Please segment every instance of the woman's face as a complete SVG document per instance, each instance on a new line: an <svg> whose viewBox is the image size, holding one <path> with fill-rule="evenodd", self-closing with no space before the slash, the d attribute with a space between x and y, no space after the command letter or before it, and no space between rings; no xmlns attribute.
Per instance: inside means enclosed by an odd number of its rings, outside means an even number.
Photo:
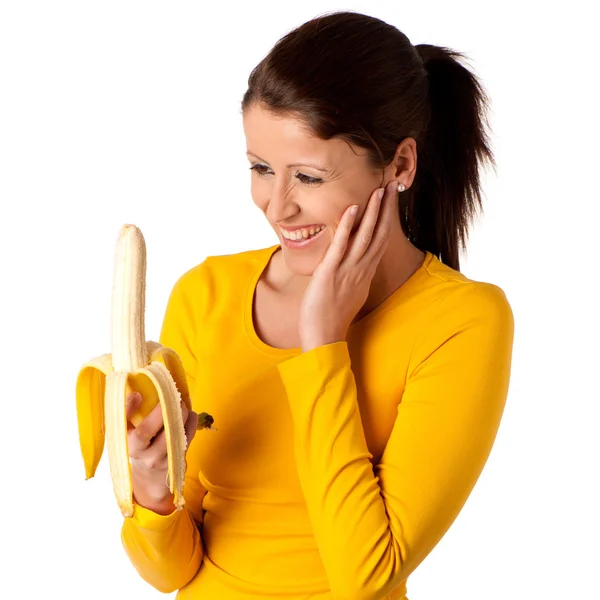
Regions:
<svg viewBox="0 0 600 600"><path fill-rule="evenodd" d="M344 211L353 203L360 207L352 231L357 229L371 194L382 182L382 172L370 168L367 164L366 151L339 139L323 140L312 136L297 119L276 117L255 104L244 113L243 124L247 145L247 156L251 170L251 194L254 202L263 212L278 236L287 267L297 275L310 275L324 256ZM281 228L300 226L324 225L326 230L305 249L289 249L284 243Z"/></svg>

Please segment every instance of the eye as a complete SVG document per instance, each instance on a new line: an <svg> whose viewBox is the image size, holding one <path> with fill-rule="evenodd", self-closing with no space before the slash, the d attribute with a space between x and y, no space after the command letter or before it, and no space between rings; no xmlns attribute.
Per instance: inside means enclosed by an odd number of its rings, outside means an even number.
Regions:
<svg viewBox="0 0 600 600"><path fill-rule="evenodd" d="M305 175L301 173L297 173L296 176L301 182L310 185L315 185L322 182L322 179L309 176Z"/></svg>
<svg viewBox="0 0 600 600"><path fill-rule="evenodd" d="M309 185L315 185L323 182L323 180L319 178L315 178L298 172L295 176L303 183ZM264 177L268 175L268 173L262 172L258 169L265 169L270 170L264 165L256 164L252 166L249 169L255 171L258 176Z"/></svg>

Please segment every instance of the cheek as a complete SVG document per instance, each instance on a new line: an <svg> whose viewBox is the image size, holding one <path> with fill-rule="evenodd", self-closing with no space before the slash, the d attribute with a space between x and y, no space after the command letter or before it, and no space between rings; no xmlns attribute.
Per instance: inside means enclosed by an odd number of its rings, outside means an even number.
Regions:
<svg viewBox="0 0 600 600"><path fill-rule="evenodd" d="M359 203L359 215L365 210L360 201L347 191L336 190L330 188L319 190L308 190L300 199L300 195L295 196L296 210L299 216L297 220L301 222L303 212L310 221L325 223L328 227L338 227L344 212L351 203ZM252 179L250 192L254 204L265 216L269 206L270 190L264 183ZM330 236L333 232L328 232ZM356 223L353 228L357 227Z"/></svg>

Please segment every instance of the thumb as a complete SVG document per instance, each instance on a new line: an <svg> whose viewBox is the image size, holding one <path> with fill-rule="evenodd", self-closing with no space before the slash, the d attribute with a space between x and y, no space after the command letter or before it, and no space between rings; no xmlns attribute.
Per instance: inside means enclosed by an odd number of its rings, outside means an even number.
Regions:
<svg viewBox="0 0 600 600"><path fill-rule="evenodd" d="M136 428L130 423L131 416L135 410L139 407L141 403L142 397L140 393L136 391L129 393L126 400L126 408L127 428L128 432Z"/></svg>

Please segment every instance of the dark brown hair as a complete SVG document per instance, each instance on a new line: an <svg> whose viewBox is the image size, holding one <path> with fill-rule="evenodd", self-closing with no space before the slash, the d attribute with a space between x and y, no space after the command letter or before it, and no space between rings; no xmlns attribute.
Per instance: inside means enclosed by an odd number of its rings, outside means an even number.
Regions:
<svg viewBox="0 0 600 600"><path fill-rule="evenodd" d="M482 206L478 164L486 160L495 168L495 162L484 127L487 123L487 96L476 76L457 61L465 55L447 48L426 44L412 45L407 36L395 27L375 18L351 10L323 14L303 24L280 39L268 54L251 72L242 102L242 112L255 103L278 116L292 116L304 123L312 134L324 140L340 138L368 151L368 164L375 169L382 169L393 160L398 144L407 137L413 137L417 144L417 171L412 186L400 195L400 220L404 232L417 248L429 251L450 267L459 270L459 241L465 251L470 223Z"/></svg>

